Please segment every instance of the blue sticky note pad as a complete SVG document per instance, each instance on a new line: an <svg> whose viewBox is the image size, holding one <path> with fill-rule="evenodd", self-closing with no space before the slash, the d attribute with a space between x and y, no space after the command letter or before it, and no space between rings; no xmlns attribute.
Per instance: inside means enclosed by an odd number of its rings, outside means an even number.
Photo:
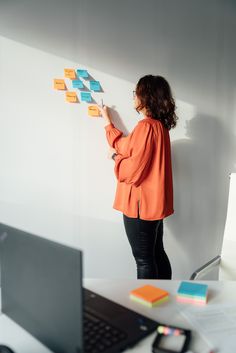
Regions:
<svg viewBox="0 0 236 353"><path fill-rule="evenodd" d="M100 91L101 90L101 86L99 81L90 81L90 90L96 91Z"/></svg>
<svg viewBox="0 0 236 353"><path fill-rule="evenodd" d="M91 102L92 100L91 93L89 92L81 92L81 101Z"/></svg>
<svg viewBox="0 0 236 353"><path fill-rule="evenodd" d="M73 88L83 88L84 86L82 81L78 79L74 80L72 80L72 84Z"/></svg>
<svg viewBox="0 0 236 353"><path fill-rule="evenodd" d="M88 78L89 77L88 72L87 70L81 69L77 69L77 76L85 78Z"/></svg>
<svg viewBox="0 0 236 353"><path fill-rule="evenodd" d="M182 282L179 287L178 291L178 295L182 295L192 297L198 297L205 298L207 295L208 285L196 283L188 282Z"/></svg>

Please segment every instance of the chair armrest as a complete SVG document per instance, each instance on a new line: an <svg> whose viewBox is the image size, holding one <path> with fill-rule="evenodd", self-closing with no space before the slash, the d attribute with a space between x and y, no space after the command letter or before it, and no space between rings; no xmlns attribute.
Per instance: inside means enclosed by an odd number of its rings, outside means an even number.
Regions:
<svg viewBox="0 0 236 353"><path fill-rule="evenodd" d="M220 264L221 260L221 256L219 255L218 255L212 259L202 266L193 272L193 273L190 278L190 280L195 280L201 275L208 272L209 270L219 264Z"/></svg>

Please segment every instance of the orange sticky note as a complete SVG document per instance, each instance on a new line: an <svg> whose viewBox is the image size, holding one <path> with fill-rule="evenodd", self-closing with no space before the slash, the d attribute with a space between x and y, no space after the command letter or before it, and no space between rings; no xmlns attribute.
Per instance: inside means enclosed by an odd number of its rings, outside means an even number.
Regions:
<svg viewBox="0 0 236 353"><path fill-rule="evenodd" d="M145 285L143 286L138 288L131 291L130 294L130 295L141 299L148 302L152 303L157 301L163 299L168 296L169 293L166 291L160 288L155 287L151 285Z"/></svg>
<svg viewBox="0 0 236 353"><path fill-rule="evenodd" d="M78 101L77 95L76 92L66 92L66 101L72 103L77 103Z"/></svg>
<svg viewBox="0 0 236 353"><path fill-rule="evenodd" d="M100 116L100 112L98 107L94 105L90 105L89 107L88 105L88 115L94 117L98 117Z"/></svg>
<svg viewBox="0 0 236 353"><path fill-rule="evenodd" d="M75 79L77 77L74 69L66 68L64 70L64 74L66 78Z"/></svg>
<svg viewBox="0 0 236 353"><path fill-rule="evenodd" d="M61 90L65 90L66 88L65 81L62 79L54 79L54 89Z"/></svg>

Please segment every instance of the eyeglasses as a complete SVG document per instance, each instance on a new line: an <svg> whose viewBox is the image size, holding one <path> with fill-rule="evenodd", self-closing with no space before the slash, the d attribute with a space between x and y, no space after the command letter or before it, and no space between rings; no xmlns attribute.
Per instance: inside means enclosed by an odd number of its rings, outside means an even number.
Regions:
<svg viewBox="0 0 236 353"><path fill-rule="evenodd" d="M133 97L134 99L136 95L136 91L134 90L133 90Z"/></svg>

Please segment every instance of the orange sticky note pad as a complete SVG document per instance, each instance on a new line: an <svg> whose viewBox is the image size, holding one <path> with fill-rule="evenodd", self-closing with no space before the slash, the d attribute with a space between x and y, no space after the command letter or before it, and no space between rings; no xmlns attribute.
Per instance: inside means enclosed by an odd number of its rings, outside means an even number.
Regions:
<svg viewBox="0 0 236 353"><path fill-rule="evenodd" d="M98 107L94 105L90 105L89 107L88 105L88 114L89 116L98 117L100 116L100 112Z"/></svg>
<svg viewBox="0 0 236 353"><path fill-rule="evenodd" d="M78 100L76 92L66 92L66 101L71 102L69 103L74 103L78 102Z"/></svg>
<svg viewBox="0 0 236 353"><path fill-rule="evenodd" d="M77 77L74 69L66 68L64 70L64 74L66 78L75 79Z"/></svg>
<svg viewBox="0 0 236 353"><path fill-rule="evenodd" d="M169 295L170 294L166 291L162 289L155 287L151 285L145 285L143 286L138 288L131 291L129 295L134 296L148 302L152 303L157 301L163 299Z"/></svg>
<svg viewBox="0 0 236 353"><path fill-rule="evenodd" d="M66 88L65 81L62 79L54 79L54 89L61 90L65 90Z"/></svg>

